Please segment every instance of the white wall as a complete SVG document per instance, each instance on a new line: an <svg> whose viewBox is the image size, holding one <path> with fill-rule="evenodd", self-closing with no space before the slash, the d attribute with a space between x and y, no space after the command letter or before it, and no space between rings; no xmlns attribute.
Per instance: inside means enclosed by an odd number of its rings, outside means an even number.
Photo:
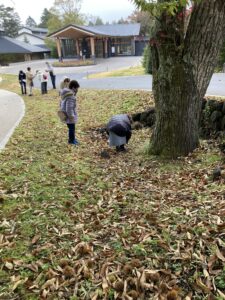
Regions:
<svg viewBox="0 0 225 300"><path fill-rule="evenodd" d="M26 32L32 34L32 31L26 28L21 28L18 32L18 34L25 33Z"/></svg>
<svg viewBox="0 0 225 300"><path fill-rule="evenodd" d="M18 40L24 42L25 40L30 41L28 42L32 45L45 45L45 44L43 39L40 39L37 37L32 36L25 33L23 33L23 34L17 37L16 36L16 40Z"/></svg>

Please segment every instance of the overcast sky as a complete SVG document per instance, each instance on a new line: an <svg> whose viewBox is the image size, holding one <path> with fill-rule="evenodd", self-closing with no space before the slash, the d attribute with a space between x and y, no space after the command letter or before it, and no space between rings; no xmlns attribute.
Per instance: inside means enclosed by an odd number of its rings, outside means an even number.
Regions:
<svg viewBox="0 0 225 300"><path fill-rule="evenodd" d="M81 8L81 12L89 15L98 16L105 22L107 21L112 22L113 20L117 20L121 18L121 17L125 18L131 14L135 9L134 4L129 0L84 0ZM0 0L0 4L7 6L13 6L15 10L19 15L24 24L28 16L31 16L38 24L40 21L40 17L44 9L45 8L49 9L53 4L55 0Z"/></svg>

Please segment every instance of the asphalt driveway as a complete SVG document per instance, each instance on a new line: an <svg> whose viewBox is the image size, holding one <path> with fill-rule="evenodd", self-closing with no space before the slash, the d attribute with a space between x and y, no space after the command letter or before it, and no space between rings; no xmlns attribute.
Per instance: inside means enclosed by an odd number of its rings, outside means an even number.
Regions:
<svg viewBox="0 0 225 300"><path fill-rule="evenodd" d="M96 79L90 79L89 76L90 74L108 71L115 70L123 68L127 68L131 66L136 66L141 64L142 57L137 57L117 57L105 59L96 59L96 65L91 66L75 67L59 68L55 68L56 76L56 84L59 88L59 84L63 77L66 76L79 81L81 88L90 89L131 89L152 90L152 75L136 76L115 77ZM0 73L14 74L18 74L19 70L26 70L27 66L30 66L34 72L37 70L44 70L46 67L45 60L40 60L38 61L32 61L12 64L7 67L0 67ZM225 73L217 73L213 75L211 80L207 91L207 95L225 96ZM40 84L35 78L34 83L36 87L40 88ZM51 84L49 81L48 87L51 88ZM47 60L52 62L57 60Z"/></svg>

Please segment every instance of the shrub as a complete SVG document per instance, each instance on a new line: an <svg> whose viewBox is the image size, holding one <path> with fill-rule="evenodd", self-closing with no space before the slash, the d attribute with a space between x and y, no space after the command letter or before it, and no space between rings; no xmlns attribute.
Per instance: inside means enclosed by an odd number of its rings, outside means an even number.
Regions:
<svg viewBox="0 0 225 300"><path fill-rule="evenodd" d="M55 41L52 40L48 38L46 38L45 41L46 46L51 50L51 57L54 58L58 58L57 48L56 45Z"/></svg>
<svg viewBox="0 0 225 300"><path fill-rule="evenodd" d="M145 70L145 73L148 74L152 74L152 61L151 50L149 45L147 45L144 50L142 65Z"/></svg>
<svg viewBox="0 0 225 300"><path fill-rule="evenodd" d="M219 53L219 54L216 67L216 72L220 71L225 72L224 66L225 62L225 42L224 40L223 45Z"/></svg>

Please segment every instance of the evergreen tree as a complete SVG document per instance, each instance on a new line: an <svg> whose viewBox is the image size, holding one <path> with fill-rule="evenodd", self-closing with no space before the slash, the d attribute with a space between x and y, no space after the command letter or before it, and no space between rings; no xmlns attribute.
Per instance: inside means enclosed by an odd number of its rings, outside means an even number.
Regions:
<svg viewBox="0 0 225 300"><path fill-rule="evenodd" d="M95 23L95 25L103 25L104 23L100 17L97 17Z"/></svg>
<svg viewBox="0 0 225 300"><path fill-rule="evenodd" d="M41 14L41 19L40 19L41 21L39 25L38 26L38 27L43 28L47 28L48 26L48 20L50 19L51 15L50 11L49 10L45 8L43 11L42 16Z"/></svg>
<svg viewBox="0 0 225 300"><path fill-rule="evenodd" d="M100 17L96 16L98 17L90 15L86 18L89 20L88 25L90 26L99 25L103 25L104 23L103 21Z"/></svg>
<svg viewBox="0 0 225 300"><path fill-rule="evenodd" d="M14 8L10 7L5 7L4 5L0 5L0 26L3 27L4 30L6 35L10 37L16 37L18 34L18 30L20 26L21 22L19 15L14 10Z"/></svg>
<svg viewBox="0 0 225 300"><path fill-rule="evenodd" d="M123 19L122 17L116 22L119 24L127 24L130 22L126 19Z"/></svg>
<svg viewBox="0 0 225 300"><path fill-rule="evenodd" d="M37 27L37 24L33 18L29 16L26 20L25 25L28 27L32 27L30 28L34 27Z"/></svg>

